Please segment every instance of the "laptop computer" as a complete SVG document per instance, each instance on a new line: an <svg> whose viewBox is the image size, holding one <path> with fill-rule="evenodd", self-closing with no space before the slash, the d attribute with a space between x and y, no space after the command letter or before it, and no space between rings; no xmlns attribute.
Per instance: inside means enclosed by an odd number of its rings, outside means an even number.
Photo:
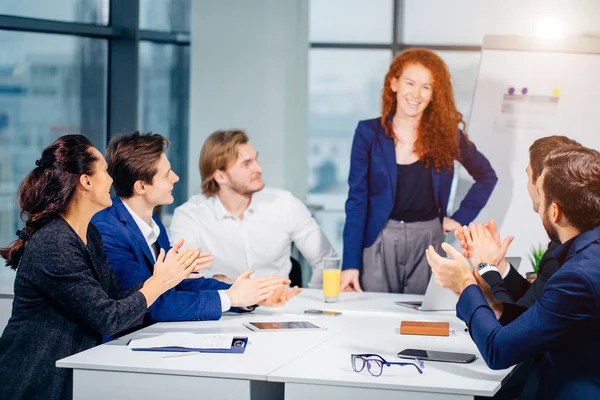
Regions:
<svg viewBox="0 0 600 400"><path fill-rule="evenodd" d="M442 287L435 283L434 275L432 275L422 301L398 301L394 303L398 305L422 311L445 311L454 310L458 299L458 296L450 290Z"/></svg>
<svg viewBox="0 0 600 400"><path fill-rule="evenodd" d="M518 270L519 267L522 259L521 257L506 257L507 262L511 264L511 265L514 269Z"/></svg>
<svg viewBox="0 0 600 400"><path fill-rule="evenodd" d="M458 299L458 296L450 290L442 287L435 283L433 275L430 279L426 292L422 301L398 301L394 303L398 305L422 311L450 311L454 310ZM521 261L521 257L506 257L507 260L517 271Z"/></svg>

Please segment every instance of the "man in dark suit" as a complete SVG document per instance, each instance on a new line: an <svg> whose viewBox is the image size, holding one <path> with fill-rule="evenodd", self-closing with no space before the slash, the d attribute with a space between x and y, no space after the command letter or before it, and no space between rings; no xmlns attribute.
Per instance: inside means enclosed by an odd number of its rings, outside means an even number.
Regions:
<svg viewBox="0 0 600 400"><path fill-rule="evenodd" d="M427 256L437 283L459 294L456 314L467 323L471 336L488 366L493 369L501 369L540 356L538 398L547 399L600 398L600 365L597 361L600 351L600 343L597 339L597 333L600 329L600 226L600 152L576 145L551 152L544 161L542 173L535 186L540 195L539 215L551 240L561 244L553 253L561 267L545 285L540 299L510 324L502 326L496 317L502 313L503 304L494 300L490 288L476 270L472 272L469 260L445 242L443 248L451 255L450 259L442 258L432 249L427 249ZM488 230L483 230L484 235L491 235ZM489 259L486 264L492 264L493 260Z"/></svg>
<svg viewBox="0 0 600 400"><path fill-rule="evenodd" d="M502 325L510 323L541 298L545 284L561 266L552 254L559 244L551 241L539 264L539 270L536 279L532 284L520 274L505 258L506 252L513 238L509 237L502 241L493 219L485 226L477 226L472 224L469 230L466 226L460 231L456 231L455 235L463 249L463 253L471 261L472 265L477 266L486 259L493 259L493 265L483 267L479 272L491 288L494 298L504 304L503 311L499 319ZM552 151L570 146L580 146L579 143L565 136L551 136L537 139L529 148L530 161L526 170L528 177L527 189L532 202L533 210L537 213L539 208L540 196L536 188L536 182L541 174L544 160ZM491 236L481 235L482 229L489 229Z"/></svg>
<svg viewBox="0 0 600 400"><path fill-rule="evenodd" d="M111 206L96 214L91 220L101 233L109 263L117 278L125 288L130 288L142 282L151 276L156 257L161 250L167 251L170 247L166 229L154 212L154 207L174 202L171 192L179 178L172 169L165 153L170 141L160 135L135 133L112 138L106 153L106 159L116 195ZM184 280L179 285L163 294L149 309L150 322L163 321L214 320L220 318L224 311L251 311L255 304L270 306L282 305L299 290L286 290L282 285L290 283L279 277L248 278L253 271L246 271L232 285L209 278ZM209 252L198 253L199 260L208 268L213 259Z"/></svg>

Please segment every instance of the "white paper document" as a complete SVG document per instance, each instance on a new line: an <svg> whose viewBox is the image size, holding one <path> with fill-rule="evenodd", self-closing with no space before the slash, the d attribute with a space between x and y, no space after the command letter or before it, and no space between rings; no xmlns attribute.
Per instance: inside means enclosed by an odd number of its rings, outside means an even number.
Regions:
<svg viewBox="0 0 600 400"><path fill-rule="evenodd" d="M560 97L555 95L513 95L505 94L503 100L500 112L496 119L494 128L495 132L514 135L519 133L532 134L538 136L550 135L555 133L557 122L558 109Z"/></svg>
<svg viewBox="0 0 600 400"><path fill-rule="evenodd" d="M168 347L178 347L196 349L230 349L234 336L225 334L198 334L187 332L171 332L147 338L137 339L132 339L128 345L128 349L146 349Z"/></svg>

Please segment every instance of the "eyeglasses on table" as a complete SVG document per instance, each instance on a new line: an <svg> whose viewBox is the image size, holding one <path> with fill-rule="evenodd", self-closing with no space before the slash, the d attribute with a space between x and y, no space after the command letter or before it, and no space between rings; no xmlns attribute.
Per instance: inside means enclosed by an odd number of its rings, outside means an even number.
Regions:
<svg viewBox="0 0 600 400"><path fill-rule="evenodd" d="M423 374L424 363L419 359L415 357L414 362L391 362L387 361L381 356L377 354L351 354L351 361L353 370L360 373L366 366L369 373L374 376L379 376L382 374L384 366L398 365L401 366L414 366L420 374Z"/></svg>

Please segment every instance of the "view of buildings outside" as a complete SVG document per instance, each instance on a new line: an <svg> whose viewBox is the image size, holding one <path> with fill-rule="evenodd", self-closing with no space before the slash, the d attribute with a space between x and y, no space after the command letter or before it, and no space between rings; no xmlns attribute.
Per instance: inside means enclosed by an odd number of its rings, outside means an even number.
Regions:
<svg viewBox="0 0 600 400"><path fill-rule="evenodd" d="M73 36L0 30L0 166L0 245L4 246L16 239L15 232L22 226L16 195L20 181L33 169L42 149L63 134L81 133L89 137L96 146L103 151L107 141L107 97L108 41L104 39L95 39ZM185 147L188 129L189 47L140 42L139 129L163 134ZM52 2L44 0L31 0L24 2L3 2L0 6L0 14L100 24L108 24L108 0L63 0ZM140 24L145 29L168 30L170 25L180 31L189 31L189 0L140 0ZM179 157L172 157L172 163L184 182L186 160ZM177 203L185 201L186 192L185 185L181 184L174 193Z"/></svg>

